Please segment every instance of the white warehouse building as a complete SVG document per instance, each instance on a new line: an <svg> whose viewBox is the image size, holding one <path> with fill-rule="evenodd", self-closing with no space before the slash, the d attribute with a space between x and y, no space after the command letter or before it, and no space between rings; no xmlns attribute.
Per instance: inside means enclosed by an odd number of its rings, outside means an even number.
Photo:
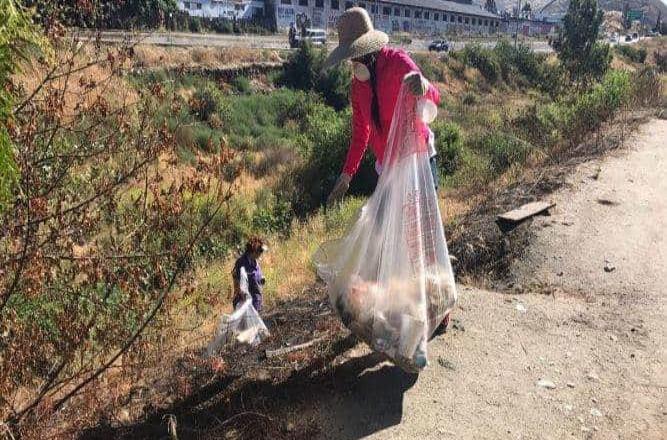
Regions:
<svg viewBox="0 0 667 440"><path fill-rule="evenodd" d="M355 6L364 7L369 13L374 23L375 27L388 33L402 32L426 35L442 34L448 32L486 34L499 32L501 20L499 16L483 9L469 0L455 0L451 1L439 0L194 0L186 1L178 0L179 8L192 16L247 20L270 11L275 11L275 21L278 29L288 29L293 23L308 20L312 27L334 30L339 16L346 10Z"/></svg>
<svg viewBox="0 0 667 440"><path fill-rule="evenodd" d="M276 4L276 21L279 29L285 28L296 22L299 15L310 19L313 27L334 29L337 19L345 10L355 6L363 7L368 11L376 28L389 33L403 32L430 35L452 32L485 34L499 32L501 17L473 4L471 0L446 1L442 0L304 0L274 0Z"/></svg>
<svg viewBox="0 0 667 440"><path fill-rule="evenodd" d="M186 12L191 16L206 18L223 18L232 20L236 19L239 20L250 19L254 17L263 15L266 1L261 0L178 0L177 4L179 9Z"/></svg>

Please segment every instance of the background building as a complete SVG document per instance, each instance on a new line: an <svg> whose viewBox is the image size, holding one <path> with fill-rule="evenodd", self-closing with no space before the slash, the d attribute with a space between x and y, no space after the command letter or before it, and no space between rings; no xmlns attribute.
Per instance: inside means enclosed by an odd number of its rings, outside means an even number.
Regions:
<svg viewBox="0 0 667 440"><path fill-rule="evenodd" d="M232 20L248 20L258 16L262 16L264 12L265 0L193 0L189 1L179 0L178 5L179 9L187 13L191 16L206 18L224 18Z"/></svg>
<svg viewBox="0 0 667 440"><path fill-rule="evenodd" d="M439 0L280 0L275 0L276 22L279 29L287 28L298 20L309 19L313 27L330 29L334 29L338 17L346 10L355 6L363 7L368 11L376 28L389 33L404 32L423 35L433 35L451 32L485 34L494 33L500 30L500 17L483 9L469 0L444 1Z"/></svg>

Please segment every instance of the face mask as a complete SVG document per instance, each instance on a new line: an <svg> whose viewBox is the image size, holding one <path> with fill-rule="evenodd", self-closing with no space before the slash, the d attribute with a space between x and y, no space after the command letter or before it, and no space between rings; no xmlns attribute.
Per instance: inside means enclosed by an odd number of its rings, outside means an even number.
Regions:
<svg viewBox="0 0 667 440"><path fill-rule="evenodd" d="M364 64L356 62L353 62L353 74L356 79L363 82L368 81L370 78L370 72L369 70Z"/></svg>

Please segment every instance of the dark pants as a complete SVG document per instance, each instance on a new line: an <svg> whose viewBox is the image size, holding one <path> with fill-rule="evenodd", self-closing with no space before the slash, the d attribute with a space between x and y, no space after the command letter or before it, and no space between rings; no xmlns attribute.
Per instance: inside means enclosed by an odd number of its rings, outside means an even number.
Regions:
<svg viewBox="0 0 667 440"><path fill-rule="evenodd" d="M435 156L429 159L434 185L436 192L439 188L439 173L437 167L437 156Z"/></svg>

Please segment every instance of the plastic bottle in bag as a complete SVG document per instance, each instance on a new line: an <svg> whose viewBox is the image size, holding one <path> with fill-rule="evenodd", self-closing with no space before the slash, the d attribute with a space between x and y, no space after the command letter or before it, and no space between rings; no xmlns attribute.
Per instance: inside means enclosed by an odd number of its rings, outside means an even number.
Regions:
<svg viewBox="0 0 667 440"><path fill-rule="evenodd" d="M430 165L429 149L424 135L426 131L425 122L433 118L437 109L431 101L417 100L404 85L399 94L385 151L382 171L376 189L344 236L339 240L322 245L314 257L318 275L327 283L330 299L347 327L376 350L384 353L405 369L414 371L425 367L427 363L427 342L446 314L450 312L456 302L456 290Z"/></svg>

